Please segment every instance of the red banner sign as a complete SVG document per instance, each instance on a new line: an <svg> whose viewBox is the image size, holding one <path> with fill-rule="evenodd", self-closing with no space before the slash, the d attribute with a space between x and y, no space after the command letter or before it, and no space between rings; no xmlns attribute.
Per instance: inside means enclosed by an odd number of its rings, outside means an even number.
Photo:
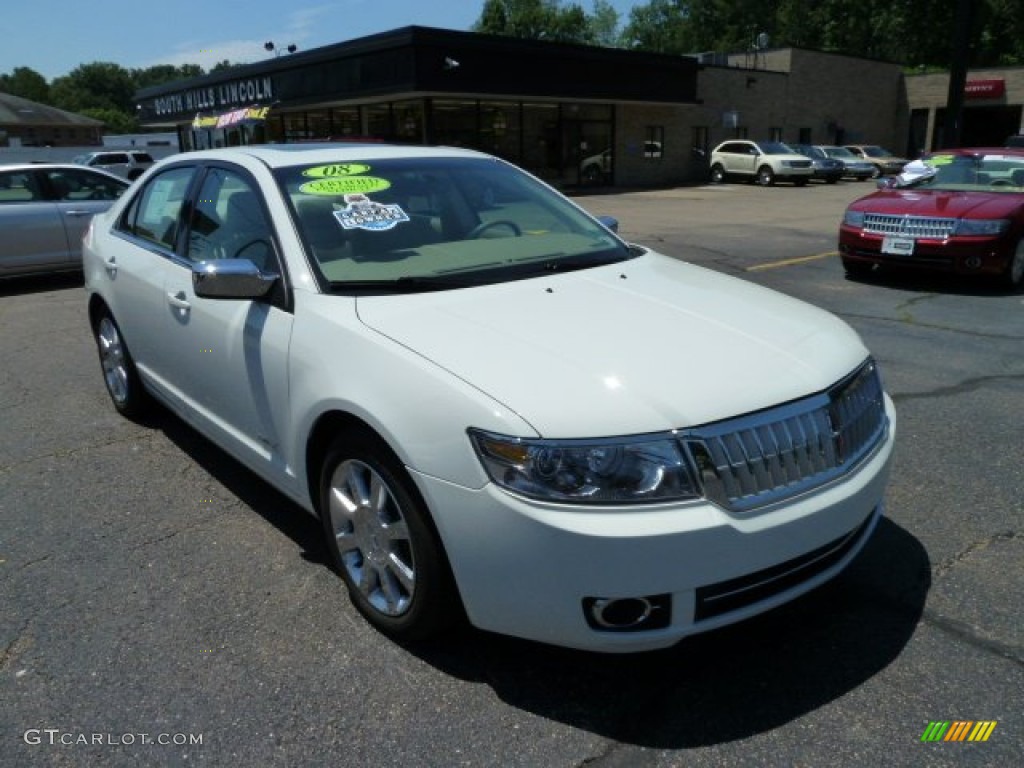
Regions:
<svg viewBox="0 0 1024 768"><path fill-rule="evenodd" d="M1005 79L989 79L985 80L975 80L966 82L965 93L966 98L975 98L979 99L998 98L1005 95Z"/></svg>

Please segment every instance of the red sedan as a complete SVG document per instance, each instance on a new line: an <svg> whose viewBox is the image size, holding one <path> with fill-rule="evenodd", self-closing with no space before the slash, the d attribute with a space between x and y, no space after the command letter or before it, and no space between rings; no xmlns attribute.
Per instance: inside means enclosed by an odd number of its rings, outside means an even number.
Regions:
<svg viewBox="0 0 1024 768"><path fill-rule="evenodd" d="M881 189L848 205L839 232L839 252L848 276L857 277L885 265L915 267L967 275L987 275L999 278L1007 288L1018 288L1024 280L1024 148L964 148L937 152L909 165L901 175L883 183Z"/></svg>

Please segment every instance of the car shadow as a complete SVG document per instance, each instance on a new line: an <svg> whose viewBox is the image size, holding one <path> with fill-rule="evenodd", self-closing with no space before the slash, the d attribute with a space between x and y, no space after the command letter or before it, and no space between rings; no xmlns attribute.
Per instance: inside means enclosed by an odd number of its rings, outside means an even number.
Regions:
<svg viewBox="0 0 1024 768"><path fill-rule="evenodd" d="M199 433L176 415L161 407L155 407L149 414L134 420L141 427L158 430L184 453L243 503L284 534L296 544L304 560L329 567L328 553L323 541L323 533L318 521L293 501Z"/></svg>
<svg viewBox="0 0 1024 768"><path fill-rule="evenodd" d="M793 602L746 622L692 637L667 650L629 655L611 655L564 649L462 627L434 642L403 645L407 651L445 674L468 682L488 685L507 705L621 742L652 748L677 749L725 743L774 729L849 693L891 664L909 642L920 619L931 582L931 563L919 540L884 516L869 542L851 566L830 583ZM306 561L330 567L320 525L302 509L168 411L160 409L139 423L159 431L247 506L290 538Z"/></svg>
<svg viewBox="0 0 1024 768"><path fill-rule="evenodd" d="M953 295L987 297L998 297L1020 293L1022 289L1011 290L1004 286L991 276L968 276L925 271L891 266L884 266L862 275L852 276L847 274L846 279L852 282L881 287L930 293L940 293Z"/></svg>
<svg viewBox="0 0 1024 768"><path fill-rule="evenodd" d="M0 297L9 296L26 295L64 290L84 286L84 278L80 270L59 273L10 277L0 277Z"/></svg>
<svg viewBox="0 0 1024 768"><path fill-rule="evenodd" d="M620 742L655 749L681 749L726 743L775 729L851 692L892 663L910 640L919 621L930 584L931 565L925 549L912 535L884 517L866 548L849 568L832 582L794 602L756 618L722 629L686 639L672 649L633 655L605 655L562 649L466 629L454 642L409 649L426 662L458 678L490 686L500 699L511 706Z"/></svg>

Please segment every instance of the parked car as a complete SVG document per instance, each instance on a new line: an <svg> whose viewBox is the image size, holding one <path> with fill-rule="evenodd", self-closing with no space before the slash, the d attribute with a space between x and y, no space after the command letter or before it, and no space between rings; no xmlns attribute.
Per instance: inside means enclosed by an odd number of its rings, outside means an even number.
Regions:
<svg viewBox="0 0 1024 768"><path fill-rule="evenodd" d="M810 159L798 154L781 142L740 140L729 140L721 143L712 150L710 162L710 176L712 183L723 183L731 177L738 177L753 181L764 186L771 186L778 180L790 181L799 186L805 185L812 176L813 170Z"/></svg>
<svg viewBox="0 0 1024 768"><path fill-rule="evenodd" d="M926 156L915 173L887 181L888 185L848 206L839 231L839 252L848 275L864 275L877 267L895 265L968 275L995 275L1009 288L1019 288L1024 278L1024 148L968 148L943 151Z"/></svg>
<svg viewBox="0 0 1024 768"><path fill-rule="evenodd" d="M611 183L613 175L613 151L608 148L597 154L585 157L580 163L581 182L589 184ZM644 158L662 158L662 143L658 141L645 141L643 145Z"/></svg>
<svg viewBox="0 0 1024 768"><path fill-rule="evenodd" d="M75 157L74 162L83 165L98 168L130 180L138 178L146 170L154 164L154 159L148 152L136 150L119 151L97 151Z"/></svg>
<svg viewBox="0 0 1024 768"><path fill-rule="evenodd" d="M876 364L852 329L827 312L778 293L622 242L611 219L596 220L556 191L502 160L468 150L366 144L298 147L251 146L189 153L162 161L90 229L85 248L88 311L108 392L117 411L137 416L152 399L162 403L322 521L327 549L358 610L386 635L404 640L437 633L464 615L483 629L579 648L618 652L656 648L774 607L832 578L860 551L878 522L894 441L894 413Z"/></svg>
<svg viewBox="0 0 1024 768"><path fill-rule="evenodd" d="M0 254L0 277L20 276L35 273L81 270L81 240L89 221L94 214L105 210L121 195L128 185L123 179L104 172L68 164L0 164Z"/></svg>
<svg viewBox="0 0 1024 768"><path fill-rule="evenodd" d="M867 179L877 177L877 170L875 165L859 157L845 147L829 145L821 145L817 147L830 157L844 163L844 178L852 178L858 181L863 181Z"/></svg>
<svg viewBox="0 0 1024 768"><path fill-rule="evenodd" d="M847 173L843 162L827 155L821 147L805 144L793 144L788 144L794 151L811 159L812 165L812 178L829 183L836 183Z"/></svg>
<svg viewBox="0 0 1024 768"><path fill-rule="evenodd" d="M883 175L899 174L909 161L907 158L897 156L888 150L878 145L845 145L845 148L857 156L872 164L875 168L875 172L872 177L877 178Z"/></svg>

